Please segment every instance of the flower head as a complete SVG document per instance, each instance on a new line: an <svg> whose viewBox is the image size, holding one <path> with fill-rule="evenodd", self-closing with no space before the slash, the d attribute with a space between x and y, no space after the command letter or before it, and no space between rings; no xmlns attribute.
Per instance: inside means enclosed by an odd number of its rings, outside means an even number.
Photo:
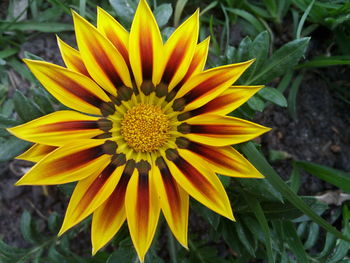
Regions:
<svg viewBox="0 0 350 263"><path fill-rule="evenodd" d="M137 252L142 262L154 236L159 216L161 210L174 235L183 246L187 247L187 231L189 204L189 195L214 211L230 219L234 219L228 197L216 173L234 177L258 178L262 176L250 163L231 146L257 137L270 129L241 119L225 116L249 99L262 86L231 86L250 65L251 61L204 70L209 44L209 38L198 44L199 16L198 10L178 28L164 44L154 17L145 0L140 1L129 33L105 11L99 8L96 28L76 13L73 14L78 50L74 49L58 38L58 43L66 68L42 61L24 60L29 68L46 89L63 104L72 109L56 112L8 130L18 137L36 144L18 158L37 162L30 171L18 181L16 185L48 185L78 182L70 200L60 235L92 214L92 237L93 253L97 252L115 235L126 219Z"/></svg>

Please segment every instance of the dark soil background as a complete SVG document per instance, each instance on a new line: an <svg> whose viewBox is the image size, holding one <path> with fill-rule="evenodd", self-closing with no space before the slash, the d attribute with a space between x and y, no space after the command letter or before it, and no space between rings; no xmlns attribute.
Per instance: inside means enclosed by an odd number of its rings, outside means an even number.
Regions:
<svg viewBox="0 0 350 263"><path fill-rule="evenodd" d="M274 129L270 132L261 137L261 143L266 154L269 150L280 150L289 154L293 159L309 161L350 172L350 106L335 96L333 88L329 83L333 83L341 79L349 79L349 69L342 67L334 67L329 69L323 69L305 75L298 94L297 100L298 118L294 121L289 115L287 109L275 106L270 106L262 113L257 114L254 121ZM23 239L20 232L20 218L24 210L28 210L36 219L43 221L54 211L63 215L68 201L67 197L55 187L50 187L45 192L41 186L15 187L14 184L31 164L16 160L9 163L0 163L1 182L0 187L0 222L1 236L7 244L25 248L28 244ZM62 65L54 34L42 34L22 46L23 51L28 51L43 58L48 61ZM317 195L333 187L306 173L302 173L300 194L307 195ZM292 169L290 158L273 164L284 180L289 177ZM77 251L82 247L90 247L90 236L85 234L80 238L75 238L74 246ZM29 84L23 79L18 86L12 88L27 89ZM69 43L74 43L72 36L63 36L63 39ZM190 220L190 229L194 223L194 220Z"/></svg>

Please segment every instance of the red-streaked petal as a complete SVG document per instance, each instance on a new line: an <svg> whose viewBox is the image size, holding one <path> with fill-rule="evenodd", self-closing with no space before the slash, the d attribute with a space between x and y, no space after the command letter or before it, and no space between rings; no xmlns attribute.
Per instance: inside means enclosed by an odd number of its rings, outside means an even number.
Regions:
<svg viewBox="0 0 350 263"><path fill-rule="evenodd" d="M229 200L225 191L220 181L216 175L203 161L203 160L193 153L184 149L173 150L175 149L170 149L166 151L167 163L172 175L173 175L179 185L189 194L197 200L212 210L232 220L234 220Z"/></svg>
<svg viewBox="0 0 350 263"><path fill-rule="evenodd" d="M89 73L100 86L111 94L116 95L118 88L124 85L128 87L132 87L130 75L127 65L123 57L111 42L107 39L93 26L83 18L73 11L73 17L77 41L78 47L82 58Z"/></svg>
<svg viewBox="0 0 350 263"><path fill-rule="evenodd" d="M124 166L117 167L111 163L100 173L96 173L78 182L71 197L62 226L58 235L60 236L69 229L80 222L92 213L101 205L105 202L112 193L116 186L124 169Z"/></svg>
<svg viewBox="0 0 350 263"><path fill-rule="evenodd" d="M60 111L49 114L26 123L15 127L9 128L8 130L17 137L31 142L55 146L61 146L67 144L67 142L79 139L88 139L104 133L99 127L99 118L86 115L76 112L66 110L68 111Z"/></svg>
<svg viewBox="0 0 350 263"><path fill-rule="evenodd" d="M205 104L213 99L230 87L230 85L238 79L241 75L253 62L253 60L249 61L230 65L223 66L216 68L210 69L196 75L191 78L184 84L176 95L176 99L173 106L174 110L179 111L186 110L184 111L192 110L201 106Z"/></svg>
<svg viewBox="0 0 350 263"><path fill-rule="evenodd" d="M184 148L196 154L201 158L206 160L214 171L220 174L233 177L252 178L263 178L263 175L245 158L236 150L230 146L218 147L214 147L190 141L184 138L178 138L176 142L179 147Z"/></svg>
<svg viewBox="0 0 350 263"><path fill-rule="evenodd" d="M63 60L67 68L76 71L89 77L91 77L90 76L81 58L79 51L78 51L67 44L63 41L57 36L57 40L58 44L61 54Z"/></svg>
<svg viewBox="0 0 350 263"><path fill-rule="evenodd" d="M24 59L25 62L36 77L48 91L62 103L68 107L80 111L90 114L101 115L100 107L102 107L105 102L111 101L101 88L92 80L84 75L56 65L42 61L37 61Z"/></svg>
<svg viewBox="0 0 350 263"><path fill-rule="evenodd" d="M96 209L93 215L91 235L93 248L92 253L94 254L112 239L113 237L118 231L124 222L126 218L125 205L125 195L128 183L134 170L134 162L129 161L126 165L122 175L116 187L113 192L110 196L100 207Z"/></svg>
<svg viewBox="0 0 350 263"><path fill-rule="evenodd" d="M185 83L190 77L204 70L204 69L208 54L210 40L210 36L196 46L195 52L190 65L185 76L181 82L181 83Z"/></svg>
<svg viewBox="0 0 350 263"><path fill-rule="evenodd" d="M194 55L198 39L199 25L199 10L198 10L181 25L177 28L167 41L164 46L165 58L165 68L163 73L162 82L169 83L168 87L170 91L181 81L186 74L190 66L192 59Z"/></svg>
<svg viewBox="0 0 350 263"><path fill-rule="evenodd" d="M77 141L73 144L63 146L53 151L31 168L31 170L22 177L15 185L49 185L62 184L80 180L100 171L110 162L110 155L105 154L104 147L104 140L80 140L82 141Z"/></svg>
<svg viewBox="0 0 350 263"><path fill-rule="evenodd" d="M189 199L187 192L185 192L173 177L167 165L162 157L159 157L156 161L157 168L154 169L153 177L156 188L159 195L161 208L171 230L176 238L183 246L187 248L187 239L188 221Z"/></svg>
<svg viewBox="0 0 350 263"><path fill-rule="evenodd" d="M190 119L185 122L188 123L178 127L178 130L185 132L184 137L196 142L214 146L224 146L241 143L255 138L270 130L271 129L239 118L225 116L205 114L207 115L201 115Z"/></svg>
<svg viewBox="0 0 350 263"><path fill-rule="evenodd" d="M128 226L132 240L141 262L143 262L146 253L150 246L153 239L158 221L160 210L159 202L156 190L153 181L150 177L151 171L150 173L151 166L142 161L142 164L138 163L138 166L131 178L128 185L126 194L125 203Z"/></svg>
<svg viewBox="0 0 350 263"><path fill-rule="evenodd" d="M27 151L16 157L16 159L27 160L25 161L36 162L34 163L38 162L54 150L58 148L57 147L48 145L38 144L34 144L34 145L27 150Z"/></svg>
<svg viewBox="0 0 350 263"><path fill-rule="evenodd" d="M160 82L163 68L163 45L162 40L158 26L153 14L145 0L140 0L130 31L129 48L130 52L129 56L131 65L137 86L140 87L144 80L152 80L153 84L156 85Z"/></svg>
<svg viewBox="0 0 350 263"><path fill-rule="evenodd" d="M192 117L204 114L214 114L225 115L233 111L244 103L258 91L264 86L235 86L226 90L222 94L210 101L206 104L198 108L182 114L182 116L178 119L183 120Z"/></svg>
<svg viewBox="0 0 350 263"><path fill-rule="evenodd" d="M97 13L97 28L106 38L110 40L119 52L123 57L129 68L130 66L128 49L129 37L129 32L126 31L122 25L109 14L104 10L98 6Z"/></svg>

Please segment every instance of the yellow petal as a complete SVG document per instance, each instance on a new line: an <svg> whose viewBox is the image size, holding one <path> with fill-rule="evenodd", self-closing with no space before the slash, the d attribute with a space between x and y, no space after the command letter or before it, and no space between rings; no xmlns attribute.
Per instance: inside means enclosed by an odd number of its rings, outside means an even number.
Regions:
<svg viewBox="0 0 350 263"><path fill-rule="evenodd" d="M48 145L38 144L34 144L34 145L27 150L27 151L16 157L16 159L26 160L27 161L34 162L38 162L54 150L58 148L57 147Z"/></svg>
<svg viewBox="0 0 350 263"><path fill-rule="evenodd" d="M185 111L192 110L201 106L212 100L223 92L230 87L253 62L251 59L250 61L229 65L219 67L208 70L198 74L189 79L179 91L176 96L176 100L174 102L173 108L178 111L185 110Z"/></svg>
<svg viewBox="0 0 350 263"><path fill-rule="evenodd" d="M171 90L181 81L186 74L189 68L194 55L198 39L199 25L199 9L181 25L174 32L170 37L164 46L165 58L165 67L162 79L162 82L169 83L168 89Z"/></svg>
<svg viewBox="0 0 350 263"><path fill-rule="evenodd" d="M97 208L93 214L91 236L93 249L92 252L94 254L112 239L113 237L118 231L124 222L126 218L125 205L125 195L128 183L132 174L134 170L134 165L133 161L129 161L126 165L122 175L116 187L113 192L107 200L98 208Z"/></svg>
<svg viewBox="0 0 350 263"><path fill-rule="evenodd" d="M144 80L152 80L153 84L156 85L160 82L163 68L163 44L159 29L155 19L146 1L147 0L140 0L131 28L130 34L129 47L130 52L129 56L131 65L137 86L140 87Z"/></svg>
<svg viewBox="0 0 350 263"><path fill-rule="evenodd" d="M117 167L113 164L109 164L99 173L95 173L84 179L78 182L71 197L62 226L58 235L60 236L69 229L80 222L92 213L101 205L105 202L112 193L116 186L124 169L124 166Z"/></svg>
<svg viewBox="0 0 350 263"><path fill-rule="evenodd" d="M100 87L93 81L89 78L81 74L62 67L47 62L24 59L25 62L36 77L48 91L62 103L68 107L83 112L96 115L101 115L100 107L106 102L111 101Z"/></svg>
<svg viewBox="0 0 350 263"><path fill-rule="evenodd" d="M166 150L167 163L172 175L173 175L179 185L189 194L204 205L216 212L232 220L234 220L230 203L224 188L216 175L203 161L203 160L193 153L184 149L173 150L173 149Z"/></svg>
<svg viewBox="0 0 350 263"><path fill-rule="evenodd" d="M187 193L181 187L176 181L173 177L170 171L163 158L159 157L156 162L157 168L154 169L153 178L159 197L161 208L169 226L177 240L187 249L187 239L188 221L189 201L189 197Z"/></svg>
<svg viewBox="0 0 350 263"><path fill-rule="evenodd" d="M184 138L178 138L176 142L180 148L184 148L192 152L197 155L204 160L206 160L213 170L218 173L224 175L233 177L252 178L263 178L263 175L245 158L236 150L230 146L219 147L206 145L190 141Z"/></svg>
<svg viewBox="0 0 350 263"><path fill-rule="evenodd" d="M187 120L184 127L179 127L180 131L182 128L186 134L183 135L190 140L208 145L217 146L224 146L241 143L255 138L270 130L271 129L245 120L233 117L226 116L214 115L207 114L205 115L201 115Z"/></svg>
<svg viewBox="0 0 350 263"><path fill-rule="evenodd" d="M217 97L202 106L198 108L181 114L179 118L181 121L192 117L204 114L214 114L225 115L235 110L244 103L258 91L264 86L233 86L225 91Z"/></svg>
<svg viewBox="0 0 350 263"><path fill-rule="evenodd" d="M15 185L49 185L62 184L80 180L87 177L104 168L109 162L111 157L105 153L103 145L104 141L102 140L81 140L74 143L63 146L53 151L31 168L31 170L22 177Z"/></svg>
<svg viewBox="0 0 350 263"><path fill-rule="evenodd" d="M7 130L17 137L31 142L55 146L61 146L67 144L67 142L79 139L89 139L93 137L104 133L99 127L98 122L99 118L86 115L73 111L64 110L52 113L15 127L10 128Z"/></svg>
<svg viewBox="0 0 350 263"><path fill-rule="evenodd" d="M128 66L130 65L129 60L128 48L129 40L129 32L126 31L122 25L109 14L104 10L98 6L97 19L97 28L106 38L110 40L119 52L123 57L125 61Z"/></svg>
<svg viewBox="0 0 350 263"><path fill-rule="evenodd" d="M123 57L111 42L105 37L93 26L83 18L73 11L74 28L75 26L76 37L79 50L85 65L89 73L92 77L100 86L111 94L116 95L118 88L124 85L128 87L132 87L130 75L127 65Z"/></svg>
<svg viewBox="0 0 350 263"><path fill-rule="evenodd" d="M140 162L144 162L136 168L132 176L127 187L125 203L128 226L133 243L141 262L143 262L146 253L150 246L154 236L159 217L160 209L157 193L153 181L149 178L150 174L150 165L145 164L145 160Z"/></svg>
<svg viewBox="0 0 350 263"><path fill-rule="evenodd" d="M67 67L68 68L74 71L76 71L89 77L90 76L81 58L79 51L78 51L67 44L58 37L57 36L57 40L61 55L64 62Z"/></svg>
<svg viewBox="0 0 350 263"><path fill-rule="evenodd" d="M204 70L208 54L210 40L210 36L196 46L195 52L190 65L185 76L183 80L184 81L188 80L190 77Z"/></svg>

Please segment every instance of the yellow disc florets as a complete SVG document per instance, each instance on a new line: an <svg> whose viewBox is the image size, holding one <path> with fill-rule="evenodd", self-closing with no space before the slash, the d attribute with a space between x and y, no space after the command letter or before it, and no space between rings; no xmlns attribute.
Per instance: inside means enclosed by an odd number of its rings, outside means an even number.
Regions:
<svg viewBox="0 0 350 263"><path fill-rule="evenodd" d="M169 125L169 120L163 112L159 106L157 106L146 104L139 104L126 112L121 123L121 133L124 139L130 147L139 152L150 152L159 149L166 141L168 137Z"/></svg>

